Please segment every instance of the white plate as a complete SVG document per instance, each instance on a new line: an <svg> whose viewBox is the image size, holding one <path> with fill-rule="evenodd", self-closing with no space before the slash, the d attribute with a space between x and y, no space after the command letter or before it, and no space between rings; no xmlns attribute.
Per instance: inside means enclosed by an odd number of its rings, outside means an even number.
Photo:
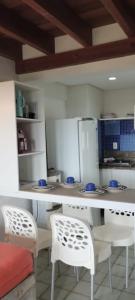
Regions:
<svg viewBox="0 0 135 300"><path fill-rule="evenodd" d="M93 197L101 195L105 193L105 190L98 189L95 191L86 191L83 189L79 191L80 194L85 196L89 196Z"/></svg>
<svg viewBox="0 0 135 300"><path fill-rule="evenodd" d="M107 191L112 193L116 193L121 192L127 189L127 187L123 185L121 185L117 187L110 187L108 186L102 187Z"/></svg>
<svg viewBox="0 0 135 300"><path fill-rule="evenodd" d="M34 186L33 185L32 190L40 192L46 192L51 190L55 188L55 187L56 186L49 185L42 187L38 186Z"/></svg>
<svg viewBox="0 0 135 300"><path fill-rule="evenodd" d="M82 184L77 182L70 184L66 182L63 183L60 183L61 186L65 188L74 188L78 186L80 184Z"/></svg>

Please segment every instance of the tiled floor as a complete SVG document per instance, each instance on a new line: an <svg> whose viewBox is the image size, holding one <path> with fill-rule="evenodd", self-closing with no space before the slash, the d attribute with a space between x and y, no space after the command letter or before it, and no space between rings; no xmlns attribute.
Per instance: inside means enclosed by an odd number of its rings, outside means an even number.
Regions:
<svg viewBox="0 0 135 300"><path fill-rule="evenodd" d="M94 299L97 300L135 300L135 260L133 251L133 247L129 251L129 286L127 290L125 288L125 251L121 248L114 248L112 256L112 278L113 290L111 291L109 287L108 278L108 265L106 262L98 265L96 274L95 279L95 294ZM90 300L90 280L89 271L82 268L80 271L80 280L77 284L73 268L70 267L61 263L60 268L60 273L56 270L55 293L55 300ZM43 250L40 254L38 258L37 269L37 300L50 300L50 293L51 271L51 266L52 265L48 266L48 255L47 251Z"/></svg>

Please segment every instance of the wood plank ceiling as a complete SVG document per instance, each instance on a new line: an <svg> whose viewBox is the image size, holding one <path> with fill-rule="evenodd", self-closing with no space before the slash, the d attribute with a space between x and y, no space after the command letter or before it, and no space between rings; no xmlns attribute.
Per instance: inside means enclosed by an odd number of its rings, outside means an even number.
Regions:
<svg viewBox="0 0 135 300"><path fill-rule="evenodd" d="M0 0L0 55L10 58L15 60L17 73L25 73L78 64L127 55L135 53L135 0ZM111 24L117 22L126 34L128 36L125 40L94 46L92 44L92 29L104 25ZM55 54L55 37L68 34L83 46L83 48L62 53ZM23 60L22 57L22 44L27 44L45 53L45 56L38 58Z"/></svg>

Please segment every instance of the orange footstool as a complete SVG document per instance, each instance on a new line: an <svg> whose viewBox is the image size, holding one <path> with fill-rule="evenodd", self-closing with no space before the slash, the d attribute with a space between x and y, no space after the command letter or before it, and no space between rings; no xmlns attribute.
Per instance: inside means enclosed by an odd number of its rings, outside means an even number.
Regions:
<svg viewBox="0 0 135 300"><path fill-rule="evenodd" d="M13 244L3 243L4 242L0 243L0 298L2 297L15 287L33 272L33 260L31 252L25 248L19 247Z"/></svg>

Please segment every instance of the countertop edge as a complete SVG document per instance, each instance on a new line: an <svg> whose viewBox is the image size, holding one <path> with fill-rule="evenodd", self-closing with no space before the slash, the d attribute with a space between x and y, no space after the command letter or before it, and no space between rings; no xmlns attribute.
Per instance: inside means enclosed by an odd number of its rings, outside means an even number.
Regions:
<svg viewBox="0 0 135 300"><path fill-rule="evenodd" d="M135 211L135 189L130 189L126 192L121 192L121 196L120 196L119 192L114 195L110 195L109 193L104 196L99 196L95 198L82 196L78 195L72 196L74 195L64 195L52 193L44 193L34 192L30 190L26 190L13 192L9 192L3 191L1 194L2 197L7 197L25 199L39 201L50 202L64 204L73 204L82 206L95 207L95 208L114 209L126 210ZM122 196L125 195L125 197Z"/></svg>

